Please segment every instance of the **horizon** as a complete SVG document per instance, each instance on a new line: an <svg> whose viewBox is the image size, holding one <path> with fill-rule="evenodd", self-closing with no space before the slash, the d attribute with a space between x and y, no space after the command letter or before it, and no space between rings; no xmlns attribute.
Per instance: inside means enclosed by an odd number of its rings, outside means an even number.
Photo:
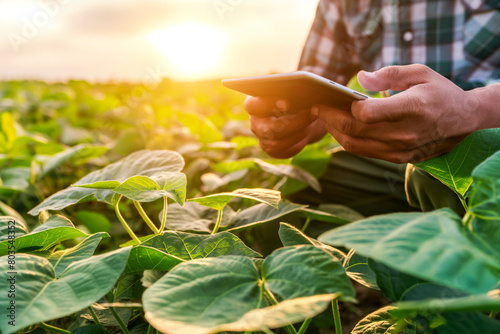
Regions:
<svg viewBox="0 0 500 334"><path fill-rule="evenodd" d="M165 78L178 82L200 81L292 71L296 69L302 48L313 19L318 0L254 0L250 1L242 0L118 0L77 2L69 0L18 0L14 3L6 0L0 0L0 29L4 32L0 47L3 51L0 80L33 80L53 82L64 82L70 80L81 80L103 83L117 81L143 82Z"/></svg>

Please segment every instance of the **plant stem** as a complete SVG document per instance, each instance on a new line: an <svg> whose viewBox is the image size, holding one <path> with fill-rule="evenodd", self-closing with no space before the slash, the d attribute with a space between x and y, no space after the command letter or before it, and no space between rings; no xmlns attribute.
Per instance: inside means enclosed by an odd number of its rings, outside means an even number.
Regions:
<svg viewBox="0 0 500 334"><path fill-rule="evenodd" d="M70 334L71 332L60 328L49 325L43 322L42 322L38 325L43 328L49 331L50 331L58 333Z"/></svg>
<svg viewBox="0 0 500 334"><path fill-rule="evenodd" d="M467 210L468 212L468 205L466 203L464 198L463 197L459 195L459 200L460 198L461 203L463 206L466 212Z"/></svg>
<svg viewBox="0 0 500 334"><path fill-rule="evenodd" d="M121 199L124 196L120 195L115 205L115 212L118 218L122 225L129 235L134 241L136 244L140 244L140 240L138 238L132 230L128 225L125 220L121 214L119 210L119 203Z"/></svg>
<svg viewBox="0 0 500 334"><path fill-rule="evenodd" d="M342 334L342 329L341 322L338 305L338 299L334 299L333 301L332 299L332 308L334 320L336 334Z"/></svg>
<svg viewBox="0 0 500 334"><path fill-rule="evenodd" d="M164 232L165 227L166 223L168 206L168 197L164 196L163 199L163 215L162 215L160 227L159 232L160 234Z"/></svg>
<svg viewBox="0 0 500 334"><path fill-rule="evenodd" d="M159 234L159 231L155 225L152 221L147 215L139 201L133 201L134 205L139 213L143 219L153 232L155 235Z"/></svg>
<svg viewBox="0 0 500 334"><path fill-rule="evenodd" d="M218 214L216 223L213 230L211 234L213 234L217 233L218 229L219 229L222 218L222 213L223 209L222 207L219 211L218 209Z"/></svg>
<svg viewBox="0 0 500 334"><path fill-rule="evenodd" d="M153 334L155 330L153 326L150 324L149 324L147 332L147 334Z"/></svg>
<svg viewBox="0 0 500 334"><path fill-rule="evenodd" d="M124 334L130 334L130 333L127 327L114 308L115 307L109 307L109 309Z"/></svg>
<svg viewBox="0 0 500 334"><path fill-rule="evenodd" d="M310 216L309 218L308 216L304 224L304 225L301 230L303 232L305 232L311 220Z"/></svg>
<svg viewBox="0 0 500 334"><path fill-rule="evenodd" d="M298 334L305 334L308 328L310 323L312 320L312 318L309 318L305 319L303 323L298 332Z"/></svg>
<svg viewBox="0 0 500 334"><path fill-rule="evenodd" d="M469 211L468 210L462 220L464 226L470 228L468 229L472 230L472 222L474 217L472 213Z"/></svg>
<svg viewBox="0 0 500 334"><path fill-rule="evenodd" d="M97 325L101 325L101 324L97 315L93 309L92 306L89 306L88 308L89 312L91 315L94 321Z"/></svg>
<svg viewBox="0 0 500 334"><path fill-rule="evenodd" d="M404 329L405 325L406 324L405 319L399 319L392 333L393 334L398 334Z"/></svg>
<svg viewBox="0 0 500 334"><path fill-rule="evenodd" d="M263 290L264 294L274 306L278 304L278 302L275 297L269 290L264 287ZM294 327L290 324L284 327L283 326L284 331L288 334L297 334L297 332Z"/></svg>

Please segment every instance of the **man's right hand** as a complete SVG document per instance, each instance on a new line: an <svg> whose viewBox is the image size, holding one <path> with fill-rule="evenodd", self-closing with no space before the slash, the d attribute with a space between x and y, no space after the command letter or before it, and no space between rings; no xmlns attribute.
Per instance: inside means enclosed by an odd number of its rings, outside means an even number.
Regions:
<svg viewBox="0 0 500 334"><path fill-rule="evenodd" d="M290 101L279 98L263 97L252 97L248 96L245 101L244 106L246 110L250 115L251 129L259 140L260 147L269 155L275 158L282 159L291 157L300 152L307 144L315 142L319 140L327 133L324 126L323 122L319 120L310 113L310 109L294 110Z"/></svg>

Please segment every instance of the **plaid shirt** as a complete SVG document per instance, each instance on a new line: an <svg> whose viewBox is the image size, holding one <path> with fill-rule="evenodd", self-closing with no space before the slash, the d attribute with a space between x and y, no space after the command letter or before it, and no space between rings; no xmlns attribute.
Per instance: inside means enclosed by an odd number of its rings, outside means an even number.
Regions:
<svg viewBox="0 0 500 334"><path fill-rule="evenodd" d="M321 0L317 10L316 17L305 45L299 65L300 69L313 72L344 84L360 69L372 71L388 65L424 64L448 78L464 89L471 89L500 80L500 0Z"/></svg>

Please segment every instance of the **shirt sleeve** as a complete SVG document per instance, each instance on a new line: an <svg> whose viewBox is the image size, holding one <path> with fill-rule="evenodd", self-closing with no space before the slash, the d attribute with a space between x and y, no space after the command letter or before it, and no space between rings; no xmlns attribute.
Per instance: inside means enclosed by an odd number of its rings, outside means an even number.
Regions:
<svg viewBox="0 0 500 334"><path fill-rule="evenodd" d="M342 19L343 15L341 5L339 0L320 0L312 26L302 52L299 64L298 69L312 72L335 81L342 84L346 84L349 80L360 68L359 62L352 39L348 34L346 28Z"/></svg>

